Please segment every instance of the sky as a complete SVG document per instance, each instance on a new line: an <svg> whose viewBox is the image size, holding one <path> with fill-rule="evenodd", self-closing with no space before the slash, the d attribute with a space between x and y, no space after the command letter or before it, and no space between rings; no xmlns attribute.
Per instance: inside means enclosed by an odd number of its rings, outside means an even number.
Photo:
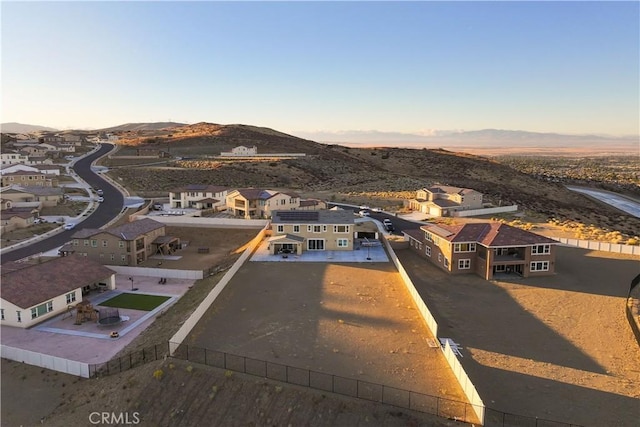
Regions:
<svg viewBox="0 0 640 427"><path fill-rule="evenodd" d="M427 134L435 130L477 130L486 128L577 134L640 135L640 2L134 2L1 2L1 122L17 122L59 128L96 129L132 122L237 123L269 127L286 133L358 130Z"/></svg>

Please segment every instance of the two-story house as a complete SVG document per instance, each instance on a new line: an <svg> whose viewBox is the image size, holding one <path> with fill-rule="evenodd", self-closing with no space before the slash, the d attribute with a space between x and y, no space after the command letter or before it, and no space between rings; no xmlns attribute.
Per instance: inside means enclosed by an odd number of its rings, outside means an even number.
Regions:
<svg viewBox="0 0 640 427"><path fill-rule="evenodd" d="M2 198L12 201L14 207L35 207L40 208L48 206L55 206L63 199L63 190L58 187L34 186L24 186L13 185L2 188Z"/></svg>
<svg viewBox="0 0 640 427"><path fill-rule="evenodd" d="M1 276L2 281L0 303L0 324L14 327L27 328L59 314L67 312L70 306L77 304L83 300L83 294L94 288L115 289L115 272L100 264L82 257L73 256L53 259L49 261L36 264L20 263L7 263L2 265Z"/></svg>
<svg viewBox="0 0 640 427"><path fill-rule="evenodd" d="M22 163L25 164L28 160L28 156L24 154L21 154L15 151L7 150L0 153L0 161L1 165L9 165Z"/></svg>
<svg viewBox="0 0 640 427"><path fill-rule="evenodd" d="M416 211L437 217L450 216L453 212L462 210L479 209L483 207L483 195L475 190L464 188L440 185L422 188L416 192L416 198L409 201L409 208Z"/></svg>
<svg viewBox="0 0 640 427"><path fill-rule="evenodd" d="M343 250L354 250L354 216L352 211L346 210L319 210L317 211L273 211L271 221L272 235L269 239L269 250L271 254L286 253L294 253L300 255L304 251Z"/></svg>
<svg viewBox="0 0 640 427"><path fill-rule="evenodd" d="M299 208L300 204L300 197L296 193L288 192L280 192L272 190L249 188L247 189L237 189L229 192L226 199L227 210L235 216L241 217L246 219L259 218L270 218L275 210L295 210Z"/></svg>
<svg viewBox="0 0 640 427"><path fill-rule="evenodd" d="M140 264L159 251L160 247L172 244L165 237L165 224L147 218L105 229L82 229L73 234L71 244L65 251L81 255L98 262L102 264L135 266Z"/></svg>
<svg viewBox="0 0 640 427"><path fill-rule="evenodd" d="M52 179L39 171L15 170L17 171L6 173L2 173L0 178L2 187L12 185L29 186L52 187L53 183Z"/></svg>
<svg viewBox="0 0 640 427"><path fill-rule="evenodd" d="M498 222L485 222L456 225L430 224L414 230L404 230L412 249L435 265L451 274L463 274L474 273L488 280L493 279L496 274L514 274L524 277L542 276L555 274L556 241L543 236Z"/></svg>
<svg viewBox="0 0 640 427"><path fill-rule="evenodd" d="M212 185L208 185L192 184L171 190L169 194L171 208L184 208L207 209L214 209L224 207L228 191L227 187Z"/></svg>

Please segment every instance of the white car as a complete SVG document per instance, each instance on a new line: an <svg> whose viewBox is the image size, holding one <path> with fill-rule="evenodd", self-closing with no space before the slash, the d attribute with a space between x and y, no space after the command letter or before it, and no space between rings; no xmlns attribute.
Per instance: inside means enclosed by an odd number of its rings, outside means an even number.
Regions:
<svg viewBox="0 0 640 427"><path fill-rule="evenodd" d="M362 210L369 210L370 208L370 207L365 205L361 205L359 208Z"/></svg>
<svg viewBox="0 0 640 427"><path fill-rule="evenodd" d="M76 224L74 223L67 223L65 224L64 224L63 228L66 230L70 230L74 228L75 228Z"/></svg>
<svg viewBox="0 0 640 427"><path fill-rule="evenodd" d="M104 202L104 197L99 197L95 200L98 200L96 201L100 203Z"/></svg>
<svg viewBox="0 0 640 427"><path fill-rule="evenodd" d="M382 209L377 207L375 207L370 210L373 212L382 212Z"/></svg>
<svg viewBox="0 0 640 427"><path fill-rule="evenodd" d="M367 216L371 216L370 215L369 211L365 210L360 210L358 214L363 217Z"/></svg>

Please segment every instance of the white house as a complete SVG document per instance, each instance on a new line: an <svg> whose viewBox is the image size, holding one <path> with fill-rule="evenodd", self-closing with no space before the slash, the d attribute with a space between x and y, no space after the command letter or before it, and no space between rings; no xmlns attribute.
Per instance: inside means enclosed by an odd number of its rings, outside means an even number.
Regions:
<svg viewBox="0 0 640 427"><path fill-rule="evenodd" d="M212 209L221 208L225 206L228 189L227 187L211 185L194 184L172 189L169 193L171 208L184 208L207 209Z"/></svg>
<svg viewBox="0 0 640 427"><path fill-rule="evenodd" d="M28 156L14 151L8 151L0 154L0 165L9 165L13 164L26 163L28 160Z"/></svg>
<svg viewBox="0 0 640 427"><path fill-rule="evenodd" d="M257 147L255 146L251 147L239 146L232 149L231 152L221 152L221 156L253 156L257 154Z"/></svg>
<svg viewBox="0 0 640 427"><path fill-rule="evenodd" d="M66 312L68 308L82 301L84 293L88 292L95 288L115 289L115 272L96 262L77 255L58 258L49 261L36 264L16 263L18 262L3 264L1 274L2 285L0 289L0 324L14 327L27 328L59 314Z"/></svg>

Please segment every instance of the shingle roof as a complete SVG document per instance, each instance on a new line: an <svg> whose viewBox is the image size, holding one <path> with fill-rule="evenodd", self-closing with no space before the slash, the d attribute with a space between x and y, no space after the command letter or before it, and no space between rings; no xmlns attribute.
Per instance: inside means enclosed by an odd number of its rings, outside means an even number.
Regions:
<svg viewBox="0 0 640 427"><path fill-rule="evenodd" d="M162 227L165 227L165 224L156 221L149 218L145 218L143 219L131 222L115 227L102 230L103 229L83 229L78 231L72 235L72 238L77 239L82 239L102 233L108 233L124 240L134 240L140 236Z"/></svg>
<svg viewBox="0 0 640 427"><path fill-rule="evenodd" d="M227 191L228 187L212 185L200 184L190 184L185 186L184 186L173 189L171 192L184 192L188 191L197 192L212 192L214 193Z"/></svg>
<svg viewBox="0 0 640 427"><path fill-rule="evenodd" d="M14 189L25 192L31 194L42 196L59 195L63 194L62 188L56 187L32 186L14 186Z"/></svg>
<svg viewBox="0 0 640 427"><path fill-rule="evenodd" d="M422 241L424 237L424 232L420 229L409 229L407 230L402 230L403 234L407 235L415 240Z"/></svg>
<svg viewBox="0 0 640 427"><path fill-rule="evenodd" d="M476 242L488 247L519 246L524 246L538 244L557 244L558 242L552 239L521 229L497 222L488 222L484 223L473 223L461 225L426 225L421 227L422 230L431 232L451 242Z"/></svg>
<svg viewBox="0 0 640 427"><path fill-rule="evenodd" d="M328 210L309 211L276 211L272 212L272 223L307 224L354 224L354 218L353 211L347 210Z"/></svg>
<svg viewBox="0 0 640 427"><path fill-rule="evenodd" d="M0 291L2 299L24 309L43 303L73 290L108 278L115 272L96 262L78 255L72 255L33 265L26 265L22 268L17 269L7 268L3 264L2 275L2 284Z"/></svg>

